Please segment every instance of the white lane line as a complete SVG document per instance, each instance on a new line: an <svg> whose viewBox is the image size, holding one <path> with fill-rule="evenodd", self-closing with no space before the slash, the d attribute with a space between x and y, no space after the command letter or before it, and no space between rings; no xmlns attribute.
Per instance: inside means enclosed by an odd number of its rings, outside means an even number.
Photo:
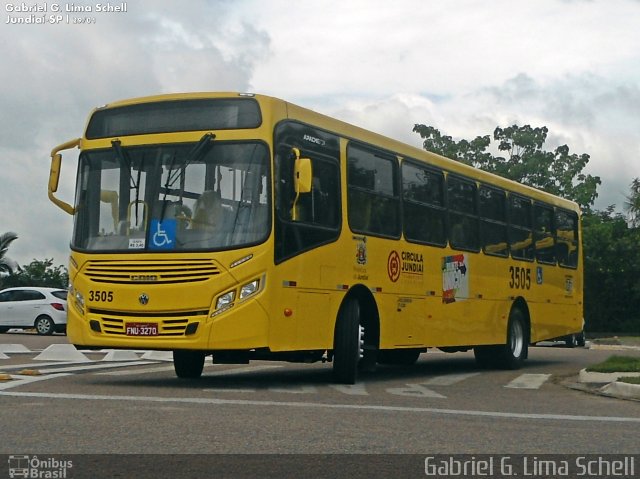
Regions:
<svg viewBox="0 0 640 479"><path fill-rule="evenodd" d="M421 382L420 384L431 386L449 386L465 380L472 377L479 375L481 373L476 372L472 373L451 374L447 375L436 376L430 379L425 382Z"/></svg>
<svg viewBox="0 0 640 479"><path fill-rule="evenodd" d="M170 371L174 371L174 366L158 366L160 367L144 368L138 368L115 371L101 372L96 374L99 374L97 375L116 376L134 375L141 374L145 374L161 372Z"/></svg>
<svg viewBox="0 0 640 479"><path fill-rule="evenodd" d="M528 389L539 389L551 376L551 374L522 374L503 387L505 388Z"/></svg>
<svg viewBox="0 0 640 479"><path fill-rule="evenodd" d="M100 369L119 368L133 366L157 364L157 363L150 361L142 361L138 360L133 362L109 363L104 363L85 365L80 365L57 368L53 368L45 369L37 368L40 373L44 374L48 374L64 372L76 372Z"/></svg>
<svg viewBox="0 0 640 479"><path fill-rule="evenodd" d="M278 401L267 401L231 399L175 397L138 396L118 395L96 395L82 394L0 391L0 396L77 400L102 401L122 401L156 403L193 404L227 406L251 406L297 408L370 411L375 412L399 412L482 417L510 419L567 421L623 423L640 424L640 417L598 416L551 414L521 413L493 411L461 410L421 407L350 404L337 404L310 402Z"/></svg>

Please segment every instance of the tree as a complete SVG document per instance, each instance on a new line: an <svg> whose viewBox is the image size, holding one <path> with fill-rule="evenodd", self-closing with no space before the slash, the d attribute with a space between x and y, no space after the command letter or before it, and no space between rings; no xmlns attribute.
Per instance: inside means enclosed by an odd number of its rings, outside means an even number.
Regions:
<svg viewBox="0 0 640 479"><path fill-rule="evenodd" d="M587 154L571 154L567 145L558 146L553 152L542 149L549 133L547 127L533 128L529 125L519 126L515 125L505 128L496 127L493 134L493 139L497 144L497 150L507 156L494 156L488 151L491 146L491 139L490 135L478 136L472 141L465 140L455 141L452 137L443 135L435 127L419 124L415 124L413 131L419 133L424 140L423 145L425 149L483 170L488 171L513 180L577 202L585 211L589 211L597 196L597 187L602 183L598 176L586 175L583 171L590 158Z"/></svg>
<svg viewBox="0 0 640 479"><path fill-rule="evenodd" d="M53 259L47 259L40 261L35 259L29 264L18 268L16 272L4 279L4 287L36 286L41 287L49 287L67 289L69 280L67 269L61 265L53 267Z"/></svg>
<svg viewBox="0 0 640 479"><path fill-rule="evenodd" d="M640 227L640 178L635 178L631 184L631 190L630 194L626 196L625 206L625 210L627 211L629 222L632 227Z"/></svg>
<svg viewBox="0 0 640 479"><path fill-rule="evenodd" d="M18 238L17 234L12 232L8 232L0 235L0 273L6 273L11 274L17 266L15 262L6 256L8 249L10 244Z"/></svg>
<svg viewBox="0 0 640 479"><path fill-rule="evenodd" d="M589 331L610 332L637 332L640 319L640 284L637 280L640 276L640 252L637 246L640 242L640 229L630 227L627 219L620 213L614 211L615 207L611 206L604 211L596 211L583 215L584 292L585 302L585 320Z"/></svg>

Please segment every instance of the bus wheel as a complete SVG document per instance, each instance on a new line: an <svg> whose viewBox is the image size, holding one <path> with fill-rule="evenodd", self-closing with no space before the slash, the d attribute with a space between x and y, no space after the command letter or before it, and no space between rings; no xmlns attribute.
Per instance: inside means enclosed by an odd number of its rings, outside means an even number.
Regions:
<svg viewBox="0 0 640 479"><path fill-rule="evenodd" d="M333 378L335 382L343 384L355 384L357 377L358 365L359 361L362 356L363 348L362 340L364 337L364 329L360 324L360 306L358 301L353 298L349 298L341 309L336 326L334 338L333 367Z"/></svg>
<svg viewBox="0 0 640 479"><path fill-rule="evenodd" d="M199 351L177 350L173 350L173 359L175 372L178 378L197 378L201 377L204 365L205 354Z"/></svg>
<svg viewBox="0 0 640 479"><path fill-rule="evenodd" d="M515 307L511 312L509 318L507 336L507 343L501 347L501 353L499 362L499 366L505 369L519 369L527 356L528 350L528 344L527 323L522 312Z"/></svg>
<svg viewBox="0 0 640 479"><path fill-rule="evenodd" d="M476 362L481 368L492 368L496 366L497 362L497 356L498 352L496 346L476 346L474 349L474 354Z"/></svg>

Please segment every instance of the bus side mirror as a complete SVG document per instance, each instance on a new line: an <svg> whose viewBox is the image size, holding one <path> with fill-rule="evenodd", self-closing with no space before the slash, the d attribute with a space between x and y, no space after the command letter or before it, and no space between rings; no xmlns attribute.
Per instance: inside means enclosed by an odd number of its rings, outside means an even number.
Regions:
<svg viewBox="0 0 640 479"><path fill-rule="evenodd" d="M300 221L300 215L298 209L298 203L301 193L308 193L312 191L312 166L310 158L301 158L299 148L292 148L292 153L295 157L294 162L294 171L293 176L294 190L296 195L291 210L291 217L292 221Z"/></svg>
<svg viewBox="0 0 640 479"><path fill-rule="evenodd" d="M57 153L54 157L52 157L48 187L49 191L54 193L57 192L59 182L59 178L61 166L61 162L62 158L61 154Z"/></svg>
<svg viewBox="0 0 640 479"><path fill-rule="evenodd" d="M51 153L51 163L49 180L48 185L48 196L51 201L66 212L72 215L75 213L75 208L69 204L61 200L54 195L58 188L62 157L60 151L69 149L80 146L81 140L78 138L62 144L54 148Z"/></svg>
<svg viewBox="0 0 640 479"><path fill-rule="evenodd" d="M294 166L294 187L296 193L309 193L312 189L312 169L311 160L308 158L296 158Z"/></svg>

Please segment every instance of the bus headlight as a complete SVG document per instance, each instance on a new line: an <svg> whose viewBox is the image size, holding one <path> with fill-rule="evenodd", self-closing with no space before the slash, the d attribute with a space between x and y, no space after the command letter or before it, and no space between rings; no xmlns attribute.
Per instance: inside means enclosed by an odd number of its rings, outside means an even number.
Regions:
<svg viewBox="0 0 640 479"><path fill-rule="evenodd" d="M85 307L85 302L84 297L80 291L76 290L75 291L75 304L77 308L82 315L84 315Z"/></svg>
<svg viewBox="0 0 640 479"><path fill-rule="evenodd" d="M242 286L240 290L240 295L238 299L243 300L259 291L260 283L260 279L256 279Z"/></svg>
<svg viewBox="0 0 640 479"><path fill-rule="evenodd" d="M216 301L216 305L215 309L218 310L228 307L232 304L235 298L235 290L233 290L226 293L225 293L218 297Z"/></svg>

